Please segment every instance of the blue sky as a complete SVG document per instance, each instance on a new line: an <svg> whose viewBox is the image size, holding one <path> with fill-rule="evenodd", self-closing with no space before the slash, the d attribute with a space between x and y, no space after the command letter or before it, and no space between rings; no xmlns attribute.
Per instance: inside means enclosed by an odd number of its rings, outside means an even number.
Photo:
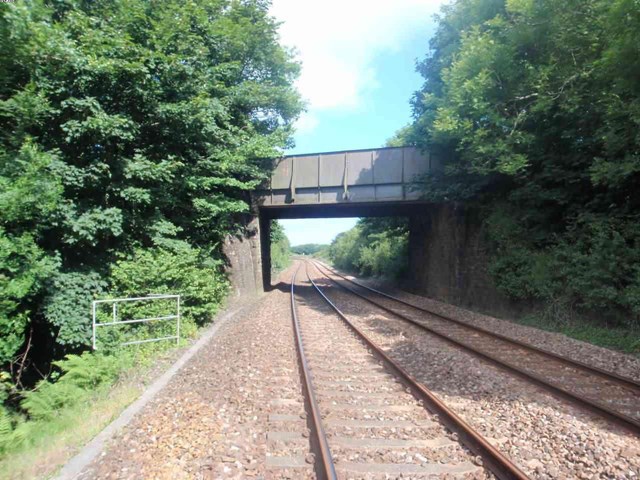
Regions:
<svg viewBox="0 0 640 480"><path fill-rule="evenodd" d="M416 59L422 59L427 52L429 40L434 30L433 15L444 1L438 0L378 0L326 0L319 2L296 0L274 0L272 14L282 22L280 32L283 44L296 48L298 58L302 63L302 73L297 85L308 106L307 111L296 125L295 148L285 153L305 153L379 147L400 128L411 120L410 97L422 85L422 79L415 69ZM328 243L339 233L354 226L357 219L307 219L303 220L280 220L293 246L308 243Z"/></svg>

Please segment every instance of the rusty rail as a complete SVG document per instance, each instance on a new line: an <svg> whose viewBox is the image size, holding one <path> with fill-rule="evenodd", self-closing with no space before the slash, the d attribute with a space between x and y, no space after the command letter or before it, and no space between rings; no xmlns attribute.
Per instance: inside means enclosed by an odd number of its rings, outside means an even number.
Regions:
<svg viewBox="0 0 640 480"><path fill-rule="evenodd" d="M578 369L586 370L594 373L611 381L621 383L628 387L640 388L640 384L631 379L607 372L547 351L507 337L425 309L372 288L350 279L321 264L322 268L318 268L318 262L312 263L322 275L336 285L387 312L424 330L477 356L481 357L502 368L506 369L562 398L566 399L621 426L637 435L640 435L640 422L607 406L571 392L534 373L528 372L519 367L503 361L486 352L482 352L462 342L447 336L405 315L387 307L344 285L324 273L323 269L329 270L337 276L360 287L390 299L399 303L481 333L535 352L539 354L546 355Z"/></svg>
<svg viewBox="0 0 640 480"><path fill-rule="evenodd" d="M291 310L299 361L303 387L305 394L305 400L311 417L308 421L313 434L312 442L315 443L316 450L320 452L320 459L316 459L315 464L317 477L321 480L337 480L337 477L334 464L322 423L320 411L314 392L313 386L311 380L311 375L307 360L305 355L296 308L294 289L297 274L300 268L299 265L292 277L291 284Z"/></svg>
<svg viewBox="0 0 640 480"><path fill-rule="evenodd" d="M327 303L346 324L371 350L392 371L409 387L416 398L423 401L425 406L433 413L439 416L440 420L452 431L456 433L463 444L481 458L489 470L498 478L502 480L528 480L528 476L506 457L488 442L468 424L451 410L430 391L397 363L389 357L345 316L325 295L310 276L307 268L308 264L305 260L305 270L309 281L315 289Z"/></svg>

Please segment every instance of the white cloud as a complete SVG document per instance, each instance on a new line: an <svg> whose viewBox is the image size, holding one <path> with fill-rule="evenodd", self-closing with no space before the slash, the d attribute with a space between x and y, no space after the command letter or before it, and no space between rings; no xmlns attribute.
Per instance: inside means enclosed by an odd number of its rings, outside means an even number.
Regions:
<svg viewBox="0 0 640 480"><path fill-rule="evenodd" d="M316 115L312 112L303 112L298 120L296 124L296 128L297 132L302 133L313 131L316 127L318 125L319 121Z"/></svg>
<svg viewBox="0 0 640 480"><path fill-rule="evenodd" d="M330 109L353 109L362 103L367 93L376 88L376 73L372 66L374 58L380 53L398 50L409 37L422 29L426 29L433 15L446 0L274 0L270 11L282 24L280 31L282 43L297 50L303 68L297 85L309 108L309 113L297 126L308 131L314 127L314 111Z"/></svg>

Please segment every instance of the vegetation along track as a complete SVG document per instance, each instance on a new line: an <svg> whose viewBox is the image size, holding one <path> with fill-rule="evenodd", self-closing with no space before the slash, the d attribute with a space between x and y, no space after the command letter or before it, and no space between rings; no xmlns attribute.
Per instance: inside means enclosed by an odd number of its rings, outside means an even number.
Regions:
<svg viewBox="0 0 640 480"><path fill-rule="evenodd" d="M395 316L477 355L546 389L554 394L581 406L640 435L640 383L635 381L504 336L418 306L353 280L318 262L312 262L317 270L334 284Z"/></svg>
<svg viewBox="0 0 640 480"><path fill-rule="evenodd" d="M291 280L291 308L311 434L311 444L315 454L315 469L318 478L435 478L479 478L524 479L528 477L400 366L393 361L363 333L353 325L323 293L307 273L307 283L295 279L301 264Z"/></svg>

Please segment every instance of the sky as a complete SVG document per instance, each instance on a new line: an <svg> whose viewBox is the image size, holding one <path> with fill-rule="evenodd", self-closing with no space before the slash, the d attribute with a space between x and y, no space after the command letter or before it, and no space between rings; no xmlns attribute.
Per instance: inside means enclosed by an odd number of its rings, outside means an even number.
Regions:
<svg viewBox="0 0 640 480"><path fill-rule="evenodd" d="M273 0L271 12L282 24L280 28L281 43L295 49L297 58L303 65L297 86L307 105L307 110L296 124L295 145L287 154L307 153L380 147L400 128L411 121L410 99L413 93L422 86L422 78L415 70L416 61L424 58L428 50L428 43L435 30L434 14L438 12L445 0L324 0L320 2L309 0ZM352 227L358 219L307 219L303 220L280 220L292 245L311 243L328 243L339 233Z"/></svg>

